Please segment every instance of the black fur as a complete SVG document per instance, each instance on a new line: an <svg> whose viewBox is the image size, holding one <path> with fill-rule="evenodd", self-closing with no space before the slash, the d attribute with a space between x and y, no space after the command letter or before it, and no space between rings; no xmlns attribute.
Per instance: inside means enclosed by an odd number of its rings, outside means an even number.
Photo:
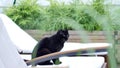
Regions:
<svg viewBox="0 0 120 68"><path fill-rule="evenodd" d="M69 37L69 35L68 30L59 30L57 33L50 37L46 37L41 40L37 45L38 47L36 57L43 56L43 55L52 53L60 51L63 47L66 40L67 41ZM50 65L55 64L57 63L56 62L57 60L59 63L58 62L57 64L61 64L61 62L59 60L59 58L51 60L54 62L50 62L50 60L45 62L39 63L37 64L40 65Z"/></svg>

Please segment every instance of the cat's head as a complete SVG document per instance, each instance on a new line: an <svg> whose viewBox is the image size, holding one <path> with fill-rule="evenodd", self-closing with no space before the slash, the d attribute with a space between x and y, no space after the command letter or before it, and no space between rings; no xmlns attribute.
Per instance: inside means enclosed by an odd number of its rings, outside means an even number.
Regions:
<svg viewBox="0 0 120 68"><path fill-rule="evenodd" d="M57 35L59 35L59 36L62 40L67 41L69 37L69 33L68 30L58 30Z"/></svg>

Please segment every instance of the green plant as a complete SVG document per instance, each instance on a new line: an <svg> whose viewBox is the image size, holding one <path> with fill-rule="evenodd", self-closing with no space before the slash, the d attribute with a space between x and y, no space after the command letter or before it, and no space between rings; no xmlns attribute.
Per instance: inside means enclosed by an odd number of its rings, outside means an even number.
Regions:
<svg viewBox="0 0 120 68"><path fill-rule="evenodd" d="M50 0L50 6L46 7L45 10L46 14L44 15L46 15L46 19L43 21L42 22L42 27L40 27L44 30L52 30L65 29L70 29L72 28L65 24L65 22L63 20L64 18L68 16L69 12L69 6L64 4L65 3L60 3L56 1Z"/></svg>
<svg viewBox="0 0 120 68"><path fill-rule="evenodd" d="M91 31L98 30L102 30L101 25L95 21L93 17L92 17L88 14L83 11L86 9L88 8L86 7L92 7L94 6L90 6L82 3L81 2L80 0L73 0L73 2L68 4L66 4L63 2L61 3L55 0L48 0L50 3L50 5L46 7L41 6L36 3L38 1L36 0L21 0L18 5L14 5L14 6L9 8L6 10L5 11L6 14L22 28L25 29L36 29L47 30L52 31L50 30L66 29L74 30L74 28L73 28L67 24L66 25L66 21L63 19L72 19L76 21L75 23L77 23L83 27L84 27L85 30ZM104 7L97 7L99 10L103 8ZM95 4L96 4L96 2L94 3ZM96 6L98 5L96 5L94 5ZM101 6L101 3L100 4Z"/></svg>
<svg viewBox="0 0 120 68"><path fill-rule="evenodd" d="M92 5L95 10L101 14L103 14L104 16L105 12L106 14L104 4L104 0L93 0L93 1Z"/></svg>
<svg viewBox="0 0 120 68"><path fill-rule="evenodd" d="M118 5L114 6L115 5L110 5L107 7L109 12L108 15L109 18L113 29L116 30L120 30L120 13L119 15L120 11L120 7Z"/></svg>
<svg viewBox="0 0 120 68"><path fill-rule="evenodd" d="M99 23L96 22L93 18L94 17L92 17L87 13L84 12L84 10L77 10L76 13L76 17L75 15L74 20L76 20L79 24L83 26L85 30L91 31L96 30L101 30L101 28L99 24Z"/></svg>
<svg viewBox="0 0 120 68"><path fill-rule="evenodd" d="M85 29L89 31L97 30L101 30L101 28L99 24L97 23L96 22L91 16L88 15L90 14L84 13L85 8L89 6L83 5L85 4L80 3L80 0L73 0L73 3L67 4L63 3L65 2L59 3L59 2L54 0L50 0L50 7L49 5L46 9L46 16L47 14L46 19L44 22L42 27L44 28L42 29L49 30L50 30L67 29L65 28L70 29L75 29L71 27L67 24L67 26L65 22L67 21L64 21L64 19L69 18L74 20L78 23L80 24L78 25L82 25L84 28ZM45 25L46 24L48 25Z"/></svg>
<svg viewBox="0 0 120 68"><path fill-rule="evenodd" d="M94 7L90 5L87 5L83 3L79 0L74 0L74 2L72 4L72 11L71 18L73 19L78 23L83 26L84 29L88 31L101 30L102 30L102 29L99 23L96 22L93 17L92 17L87 13L86 13L83 11L89 8L87 7Z"/></svg>
<svg viewBox="0 0 120 68"><path fill-rule="evenodd" d="M20 2L18 4L11 7L7 9L5 9L5 14L6 14L17 24L22 28L24 29L28 28L26 29L34 29L40 27L38 25L41 20L42 18L43 20L43 14L41 10L43 9L41 8L40 7L37 3L36 4L37 0L20 0Z"/></svg>

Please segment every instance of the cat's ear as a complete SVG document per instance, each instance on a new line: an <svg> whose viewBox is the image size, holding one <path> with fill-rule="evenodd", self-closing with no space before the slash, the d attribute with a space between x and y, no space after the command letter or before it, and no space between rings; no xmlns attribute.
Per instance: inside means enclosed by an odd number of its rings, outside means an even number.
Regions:
<svg viewBox="0 0 120 68"><path fill-rule="evenodd" d="M57 31L57 34L61 34L63 30L61 29Z"/></svg>

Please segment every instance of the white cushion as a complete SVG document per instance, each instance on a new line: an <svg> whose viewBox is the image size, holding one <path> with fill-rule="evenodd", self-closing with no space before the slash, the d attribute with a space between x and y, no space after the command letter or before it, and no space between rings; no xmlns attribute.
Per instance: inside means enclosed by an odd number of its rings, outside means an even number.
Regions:
<svg viewBox="0 0 120 68"><path fill-rule="evenodd" d="M27 66L23 60L20 56L17 50L15 45L12 43L11 39L10 39L5 27L4 26L3 22L2 24L3 20L1 20L1 15L0 17L0 65L1 67L0 68L27 68Z"/></svg>
<svg viewBox="0 0 120 68"><path fill-rule="evenodd" d="M17 25L7 16L3 14L0 14L0 16L1 22L0 22L2 25L2 27L6 28L2 31L7 31L3 33L5 33L9 35L5 38L8 39L10 39L12 43L10 44L15 45L16 45L18 50L24 52L24 51L27 52L32 52L32 51L34 47L37 43L38 42L34 39L23 30Z"/></svg>
<svg viewBox="0 0 120 68"><path fill-rule="evenodd" d="M61 66L62 65L67 65L71 68L101 68L104 63L104 57L87 57L83 56L85 57L61 57L60 59L62 62Z"/></svg>

